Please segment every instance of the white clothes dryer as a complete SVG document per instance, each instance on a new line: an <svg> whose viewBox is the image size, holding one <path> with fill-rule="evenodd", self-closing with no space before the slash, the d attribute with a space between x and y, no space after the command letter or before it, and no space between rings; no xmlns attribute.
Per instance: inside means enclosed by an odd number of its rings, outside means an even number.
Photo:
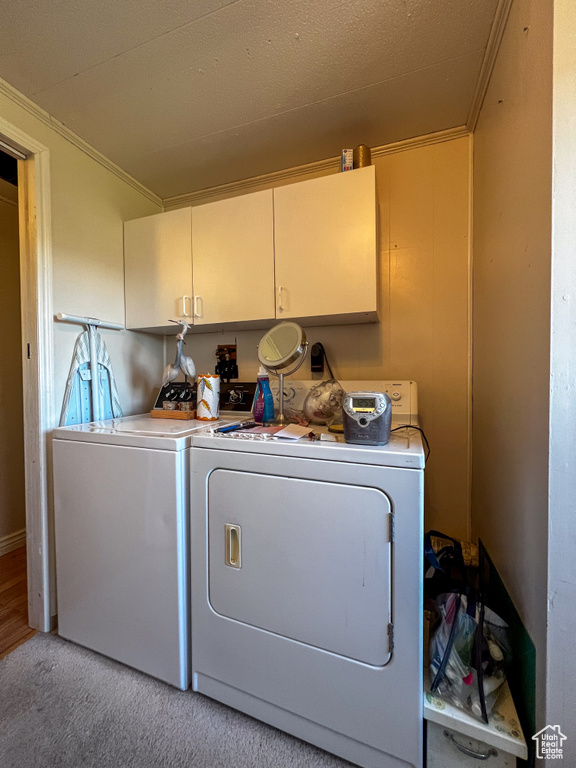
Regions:
<svg viewBox="0 0 576 768"><path fill-rule="evenodd" d="M287 441L197 432L191 450L192 688L366 768L422 768L422 565L424 453L419 432L409 429L394 433L386 446L351 445L309 440ZM415 391L413 382L394 383L397 402L409 403L408 391ZM416 415L396 408L394 423L415 423ZM362 389L384 391L388 382L358 382Z"/></svg>

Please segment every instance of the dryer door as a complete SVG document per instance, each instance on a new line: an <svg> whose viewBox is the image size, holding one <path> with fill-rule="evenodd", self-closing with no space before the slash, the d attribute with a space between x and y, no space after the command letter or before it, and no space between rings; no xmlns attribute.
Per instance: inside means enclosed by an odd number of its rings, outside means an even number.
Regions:
<svg viewBox="0 0 576 768"><path fill-rule="evenodd" d="M388 631L391 614L391 584L390 501L384 492L372 487L222 469L217 469L210 474L208 483L209 599L212 609L222 616L298 642L380 668L390 660Z"/></svg>

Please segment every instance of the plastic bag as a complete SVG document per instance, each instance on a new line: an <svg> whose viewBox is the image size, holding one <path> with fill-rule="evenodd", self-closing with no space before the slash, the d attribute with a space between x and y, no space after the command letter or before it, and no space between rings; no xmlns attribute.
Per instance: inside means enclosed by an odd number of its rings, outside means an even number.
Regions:
<svg viewBox="0 0 576 768"><path fill-rule="evenodd" d="M489 608L459 593L440 594L435 602L439 624L430 639L430 667L432 675L431 689L460 708L468 711L486 723L500 689L506 678L505 669L511 657L507 624Z"/></svg>
<svg viewBox="0 0 576 768"><path fill-rule="evenodd" d="M310 423L329 426L336 423L342 423L342 404L344 395L344 391L340 384L333 377L316 385L310 389L305 399L303 406L303 415Z"/></svg>

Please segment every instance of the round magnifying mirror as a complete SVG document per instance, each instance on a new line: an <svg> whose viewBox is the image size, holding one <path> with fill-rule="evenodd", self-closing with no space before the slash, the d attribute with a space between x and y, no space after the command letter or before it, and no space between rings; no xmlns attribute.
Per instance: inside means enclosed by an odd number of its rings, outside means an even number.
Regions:
<svg viewBox="0 0 576 768"><path fill-rule="evenodd" d="M305 333L302 328L295 322L282 322L271 329L264 335L258 347L258 359L266 367L275 371L283 370L297 361L306 352L307 344Z"/></svg>
<svg viewBox="0 0 576 768"><path fill-rule="evenodd" d="M284 376L293 374L302 364L305 358L308 347L305 332L296 322L286 321L275 326L264 335L258 347L258 358L261 364L268 370L279 377L279 413L277 417L272 423L285 424L287 420L284 415Z"/></svg>

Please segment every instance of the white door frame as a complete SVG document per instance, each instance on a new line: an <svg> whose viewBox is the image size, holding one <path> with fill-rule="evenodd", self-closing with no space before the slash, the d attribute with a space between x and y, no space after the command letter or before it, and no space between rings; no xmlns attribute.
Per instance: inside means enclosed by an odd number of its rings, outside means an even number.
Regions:
<svg viewBox="0 0 576 768"><path fill-rule="evenodd" d="M51 615L54 601L53 533L50 432L55 427L54 413L52 305L52 249L50 195L49 152L46 147L0 117L0 137L25 155L27 160L18 160L18 195L19 217L23 383L26 522L29 626L48 632L52 627Z"/></svg>

